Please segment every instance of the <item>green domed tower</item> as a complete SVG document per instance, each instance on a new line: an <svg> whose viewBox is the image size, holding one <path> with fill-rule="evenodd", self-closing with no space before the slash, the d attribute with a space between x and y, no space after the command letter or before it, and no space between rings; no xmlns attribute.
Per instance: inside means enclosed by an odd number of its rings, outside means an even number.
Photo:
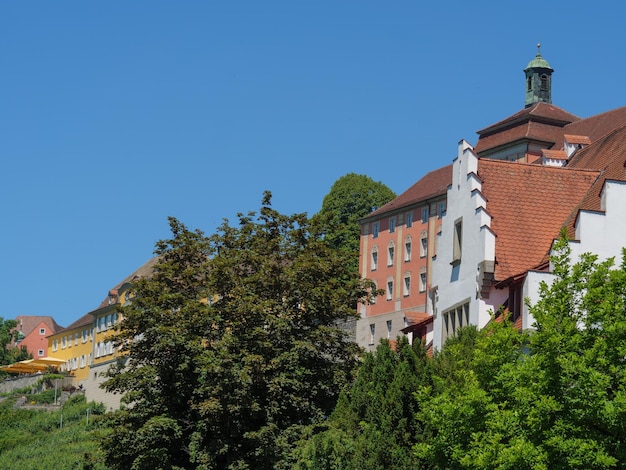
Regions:
<svg viewBox="0 0 626 470"><path fill-rule="evenodd" d="M539 102L552 103L551 96L551 76L554 71L546 60L541 56L540 49L541 45L537 44L538 51L534 59L532 59L524 70L526 77L526 93L525 106L529 107Z"/></svg>

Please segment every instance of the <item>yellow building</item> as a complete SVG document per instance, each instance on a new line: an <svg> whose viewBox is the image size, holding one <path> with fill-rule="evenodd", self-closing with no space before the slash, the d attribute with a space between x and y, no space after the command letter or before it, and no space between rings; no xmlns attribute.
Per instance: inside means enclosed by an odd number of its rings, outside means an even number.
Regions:
<svg viewBox="0 0 626 470"><path fill-rule="evenodd" d="M109 291L108 295L98 308L86 314L66 328L48 337L50 356L65 361L59 370L69 373L73 378L73 385L85 390L87 400L105 403L108 409L118 409L120 402L120 397L115 394L108 393L99 386L106 380L105 373L120 355L113 343L115 328L121 319L118 309L132 298L131 288L133 283L136 279L152 275L157 258L153 258Z"/></svg>

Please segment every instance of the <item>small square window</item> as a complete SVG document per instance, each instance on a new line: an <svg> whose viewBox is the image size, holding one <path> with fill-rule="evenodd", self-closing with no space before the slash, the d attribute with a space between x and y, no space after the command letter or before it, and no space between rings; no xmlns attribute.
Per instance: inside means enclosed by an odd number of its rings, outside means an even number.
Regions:
<svg viewBox="0 0 626 470"><path fill-rule="evenodd" d="M40 328L39 333L41 335L45 335L46 333L46 332L45 328Z"/></svg>
<svg viewBox="0 0 626 470"><path fill-rule="evenodd" d="M39 349L38 351L38 355L39 357L43 357L44 355L45 354L43 349Z"/></svg>

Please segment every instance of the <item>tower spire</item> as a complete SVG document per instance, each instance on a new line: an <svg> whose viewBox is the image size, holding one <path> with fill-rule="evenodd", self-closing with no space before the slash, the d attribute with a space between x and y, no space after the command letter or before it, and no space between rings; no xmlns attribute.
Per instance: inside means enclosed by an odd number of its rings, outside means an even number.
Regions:
<svg viewBox="0 0 626 470"><path fill-rule="evenodd" d="M554 71L546 60L542 57L540 49L541 45L539 41L537 44L537 53L534 59L532 59L524 70L526 79L526 93L525 106L528 107L540 102L551 103L551 76Z"/></svg>

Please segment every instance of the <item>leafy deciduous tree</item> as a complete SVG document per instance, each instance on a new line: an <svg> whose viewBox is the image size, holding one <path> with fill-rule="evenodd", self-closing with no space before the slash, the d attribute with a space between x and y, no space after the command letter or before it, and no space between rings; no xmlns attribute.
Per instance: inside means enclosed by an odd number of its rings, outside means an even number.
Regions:
<svg viewBox="0 0 626 470"><path fill-rule="evenodd" d="M239 214L239 226L231 226L227 220L211 238L190 230L174 219L169 219L174 238L158 242L156 252L160 259L153 277L139 280L135 286L133 303L124 307L116 344L127 354L125 364L112 371L105 388L124 393L128 408L112 416L110 429L102 442L108 464L115 468L272 468L288 450L301 428L329 416L343 387L351 381L359 350L334 323L355 314L351 304L366 299L369 286L348 270L345 255L326 244L319 227L302 214L284 216L271 208L270 195L266 193L259 213Z"/></svg>
<svg viewBox="0 0 626 470"><path fill-rule="evenodd" d="M395 193L387 186L381 182L376 182L367 176L353 173L349 173L338 179L333 185L329 193L324 197L321 210L316 216L322 220L325 228L327 242L333 247L349 252L351 257L351 268L358 271L358 257L360 238L360 226L358 221L396 197Z"/></svg>

